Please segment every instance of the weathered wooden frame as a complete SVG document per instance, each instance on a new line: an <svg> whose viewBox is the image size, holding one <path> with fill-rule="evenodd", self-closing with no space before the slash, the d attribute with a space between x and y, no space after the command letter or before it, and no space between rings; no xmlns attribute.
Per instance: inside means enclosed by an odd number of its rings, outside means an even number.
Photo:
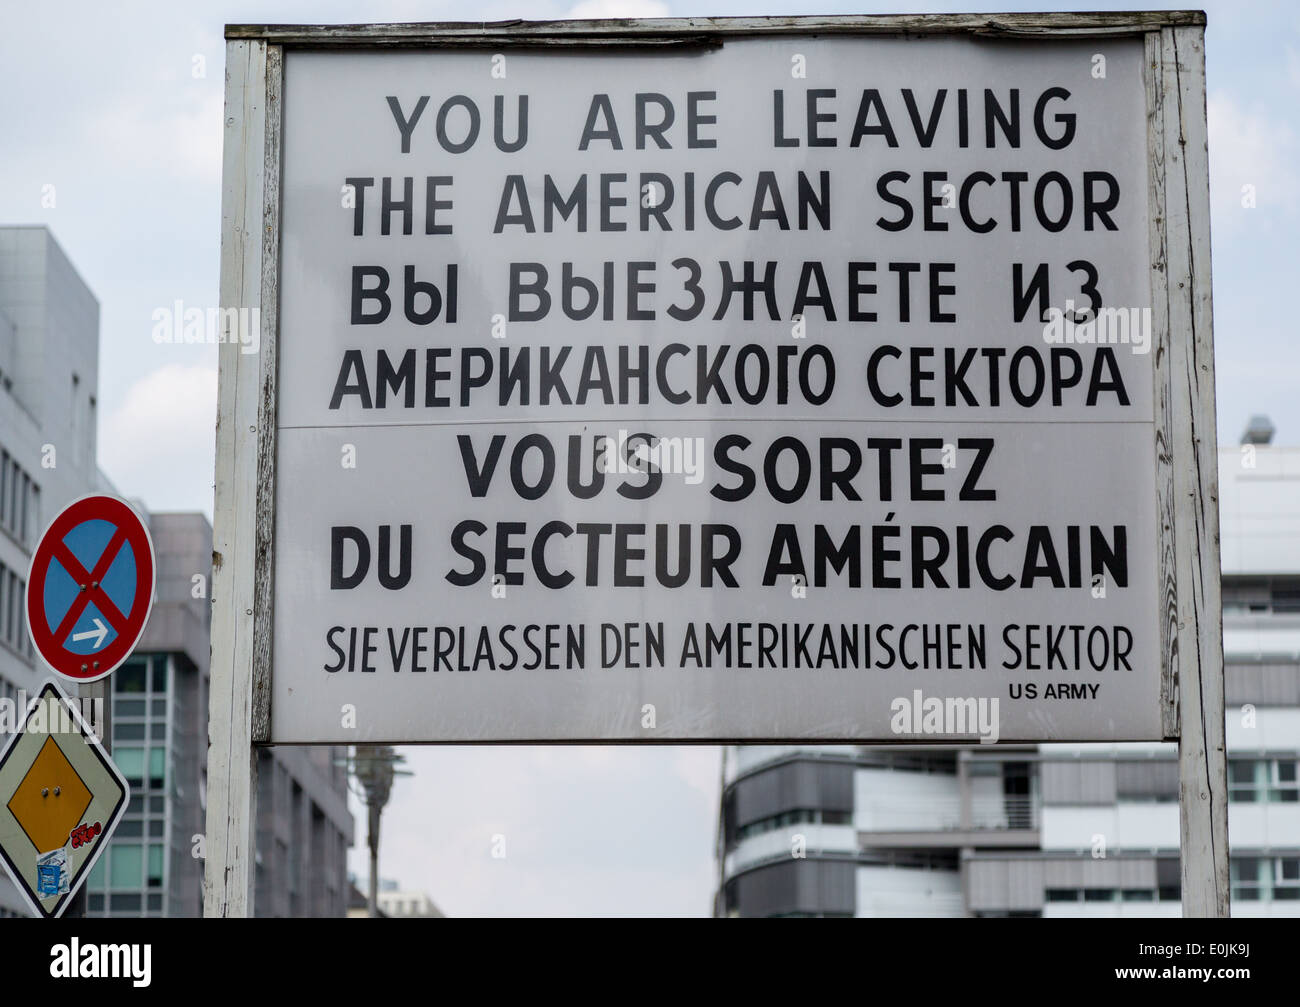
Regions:
<svg viewBox="0 0 1300 1007"><path fill-rule="evenodd" d="M276 440L281 91L284 48L718 46L733 38L778 35L897 35L958 34L1031 40L1142 36L1148 127L1149 237L1156 412L1153 450L1157 479L1162 668L1161 717L1164 738L1179 741L1183 909L1186 916L1228 915L1227 806L1211 289L1203 12L1194 11L1147 12L793 17L309 26L227 25L220 305L257 310L260 318L258 352L246 354L230 332L220 349L213 571L213 602L205 902L208 916L251 916L253 899L257 746L270 743Z"/></svg>

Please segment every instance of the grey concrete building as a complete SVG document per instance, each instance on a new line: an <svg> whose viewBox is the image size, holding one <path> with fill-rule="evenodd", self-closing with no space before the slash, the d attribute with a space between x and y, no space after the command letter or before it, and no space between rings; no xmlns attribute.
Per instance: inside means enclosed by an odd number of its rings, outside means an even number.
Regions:
<svg viewBox="0 0 1300 1007"><path fill-rule="evenodd" d="M96 412L99 304L46 227L0 227L0 700L13 705L32 693L44 675L27 639L22 607L32 550L49 519L68 502L97 489L100 477L96 465ZM27 916L26 907L7 876L0 872L0 916Z"/></svg>
<svg viewBox="0 0 1300 1007"><path fill-rule="evenodd" d="M345 917L349 892L346 857L353 838L353 821L347 807L346 748L304 747L263 750L259 757L257 851L254 915L261 917Z"/></svg>
<svg viewBox="0 0 1300 1007"><path fill-rule="evenodd" d="M112 755L130 782L133 796L124 820L86 883L85 906L89 916L192 916L201 913L206 756L212 531L202 514L156 514L148 517L158 562L156 604L139 648L109 679ZM118 493L97 468L98 303L46 227L0 227L0 700L15 706L50 674L29 647L21 611L32 550L44 527L68 502L92 492ZM257 914L344 916L347 896L346 851L353 838L342 749L299 749L264 752L259 793ZM13 884L0 871L0 917L29 915Z"/></svg>

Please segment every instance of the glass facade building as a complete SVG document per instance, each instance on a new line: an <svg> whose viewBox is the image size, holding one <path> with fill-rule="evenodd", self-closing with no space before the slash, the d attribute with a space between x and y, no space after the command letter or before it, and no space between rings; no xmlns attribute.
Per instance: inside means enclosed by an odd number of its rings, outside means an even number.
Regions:
<svg viewBox="0 0 1300 1007"><path fill-rule="evenodd" d="M128 782L132 795L124 818L86 883L86 915L191 916L199 914L202 902L202 861L194 855L201 850L193 838L202 832L199 755L206 753L205 724L201 721L198 697L198 669L182 654L157 653L133 656L112 676L110 726L113 758Z"/></svg>
<svg viewBox="0 0 1300 1007"><path fill-rule="evenodd" d="M202 514L153 514L149 520L158 564L157 602L137 653L110 677L112 756L127 778L132 794L126 815L87 882L86 913L90 916L149 916L190 917L202 915L206 800L209 632L209 583L212 529ZM346 854L352 840L353 820L348 810L344 749L325 747L263 749L259 755L255 915L344 917L347 897Z"/></svg>

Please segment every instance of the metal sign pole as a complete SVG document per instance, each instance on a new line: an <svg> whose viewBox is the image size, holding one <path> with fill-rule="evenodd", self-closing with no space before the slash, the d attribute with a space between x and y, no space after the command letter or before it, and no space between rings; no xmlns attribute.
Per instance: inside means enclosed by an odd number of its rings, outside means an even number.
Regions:
<svg viewBox="0 0 1300 1007"><path fill-rule="evenodd" d="M112 678L81 685L78 691L78 701L83 703L83 712L90 727L97 732L99 740L105 754L111 758L111 720ZM68 909L63 913L64 918L85 918L88 911L88 889L84 886L70 898Z"/></svg>

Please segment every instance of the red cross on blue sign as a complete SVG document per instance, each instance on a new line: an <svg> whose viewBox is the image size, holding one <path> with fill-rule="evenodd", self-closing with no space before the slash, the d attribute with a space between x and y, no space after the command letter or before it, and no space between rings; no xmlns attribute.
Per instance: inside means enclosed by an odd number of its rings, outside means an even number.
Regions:
<svg viewBox="0 0 1300 1007"><path fill-rule="evenodd" d="M55 518L36 546L29 575L25 608L29 635L38 653L57 673L84 683L106 677L122 663L140 639L152 607L156 569L152 542L145 522L125 501L105 495L91 495L74 501Z"/></svg>

